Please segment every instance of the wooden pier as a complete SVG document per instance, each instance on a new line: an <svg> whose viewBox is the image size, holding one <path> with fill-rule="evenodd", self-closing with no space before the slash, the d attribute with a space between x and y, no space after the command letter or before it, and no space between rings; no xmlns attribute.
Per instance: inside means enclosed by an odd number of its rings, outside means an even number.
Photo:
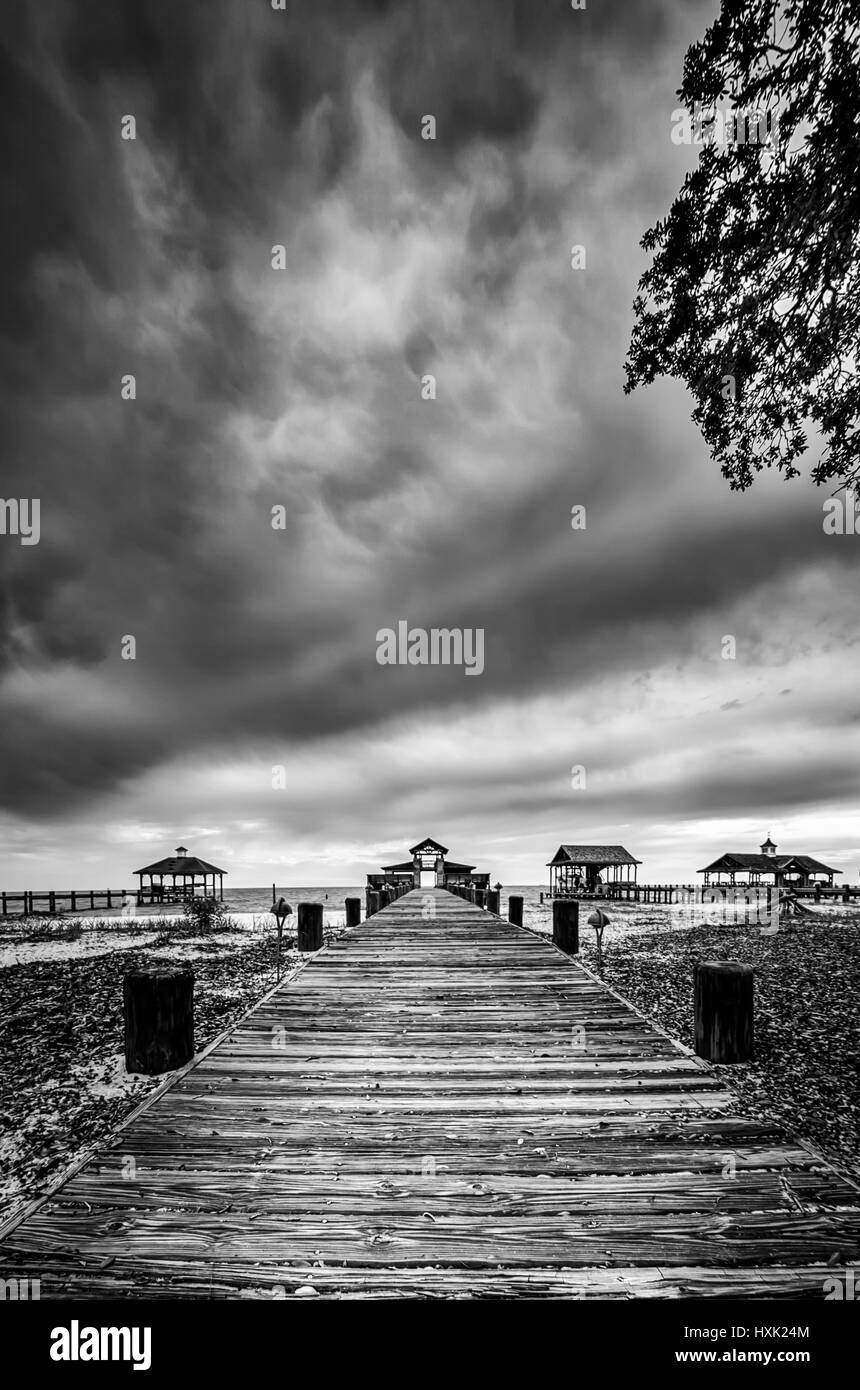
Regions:
<svg viewBox="0 0 860 1390"><path fill-rule="evenodd" d="M841 902L848 904L860 900L860 884L831 887L821 886L796 887L787 885L778 890L771 885L721 884L676 884L610 883L599 892L572 891L568 894L555 894L577 900L597 901L604 899L660 904L677 904L701 902L703 893L712 896L706 898L707 905L712 906L719 901L718 895L722 890L730 899L733 893L739 901L746 888L750 893L761 892L763 902L767 896L776 892L790 892L792 896L816 902ZM542 899L551 901L553 894L550 888L542 891Z"/></svg>
<svg viewBox="0 0 860 1390"><path fill-rule="evenodd" d="M823 1297L824 1279L860 1260L860 1192L813 1150L773 1126L736 1115L731 1097L714 1073L548 941L442 890L412 890L311 958L295 977L270 992L236 1027L134 1114L103 1148L52 1194L0 1232L0 1267L5 1277L39 1272L43 1297L290 1297L309 1287L323 1296Z"/></svg>
<svg viewBox="0 0 860 1390"><path fill-rule="evenodd" d="M180 885L173 887L164 885L144 888L89 890L57 890L0 892L0 917L44 915L62 915L68 912L84 914L119 909L125 901L136 906L151 905L182 905L195 897L193 887Z"/></svg>
<svg viewBox="0 0 860 1390"><path fill-rule="evenodd" d="M63 913L67 910L73 912L92 912L120 907L124 898L138 902L138 889L128 890L57 890L0 892L0 917Z"/></svg>

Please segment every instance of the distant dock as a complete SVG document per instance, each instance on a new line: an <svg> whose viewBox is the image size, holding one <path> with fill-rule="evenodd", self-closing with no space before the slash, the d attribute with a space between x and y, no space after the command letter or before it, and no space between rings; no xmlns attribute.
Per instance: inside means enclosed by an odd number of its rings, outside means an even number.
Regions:
<svg viewBox="0 0 860 1390"><path fill-rule="evenodd" d="M18 891L0 893L0 918L36 915L89 912L119 909L124 903L136 906L153 905L180 906L192 896L178 887L175 891L169 888L151 890L132 887L125 889Z"/></svg>
<svg viewBox="0 0 860 1390"><path fill-rule="evenodd" d="M136 889L122 890L90 890L1 892L0 897L0 916L5 917L46 913L53 914L67 910L63 905L67 902L69 911L74 912L119 907L124 900L138 902L138 893Z"/></svg>
<svg viewBox="0 0 860 1390"><path fill-rule="evenodd" d="M830 902L841 901L847 903L860 898L860 884L835 886L813 885L804 887L784 886L778 890L771 885L723 884L651 884L627 882L615 883L610 882L600 891L542 889L541 901L551 901L553 897L581 900L607 900L675 904L702 900L707 903L718 903L728 895L728 900L740 899L745 891L760 893L762 903L776 892L788 892L794 897L816 901Z"/></svg>

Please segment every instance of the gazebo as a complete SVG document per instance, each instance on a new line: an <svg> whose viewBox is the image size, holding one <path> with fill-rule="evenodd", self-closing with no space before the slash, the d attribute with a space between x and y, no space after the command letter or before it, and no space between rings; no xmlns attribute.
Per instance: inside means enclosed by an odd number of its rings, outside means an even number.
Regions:
<svg viewBox="0 0 860 1390"><path fill-rule="evenodd" d="M621 845L584 845L562 844L548 865L550 869L550 890L553 898L577 896L579 892L594 893L602 882L611 891L616 888L630 890L635 887L637 866L641 863Z"/></svg>
<svg viewBox="0 0 860 1390"><path fill-rule="evenodd" d="M426 837L411 848L409 852L412 857L408 860L384 866L381 873L367 874L368 888L373 889L397 883L416 888L435 886L448 889L471 886L485 890L489 888L490 873L476 873L474 865L447 860L448 849L433 838Z"/></svg>
<svg viewBox="0 0 860 1390"><path fill-rule="evenodd" d="M198 881L202 879L202 896L217 897L215 879L219 880L220 898L223 902L223 878L225 871L195 856L188 856L187 847L177 847L174 855L158 861L135 872L135 876L139 877L138 904L147 901L143 880L145 876L149 877L149 902L179 901L196 896L199 888ZM165 876L171 879L170 885L165 887ZM155 877L159 877L159 885L154 884ZM211 894L209 881L211 875Z"/></svg>
<svg viewBox="0 0 860 1390"><path fill-rule="evenodd" d="M826 880L826 886L833 888L835 874L842 873L808 854L777 855L777 846L768 836L760 847L760 853L727 852L698 872L704 875L704 886L710 886L713 879L718 886L726 880L729 885L766 886L807 889L814 886L820 881Z"/></svg>

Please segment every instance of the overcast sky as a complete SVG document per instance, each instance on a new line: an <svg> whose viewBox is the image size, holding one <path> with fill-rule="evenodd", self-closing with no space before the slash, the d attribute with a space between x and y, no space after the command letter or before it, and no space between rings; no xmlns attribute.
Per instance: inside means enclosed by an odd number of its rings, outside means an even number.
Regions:
<svg viewBox="0 0 860 1390"><path fill-rule="evenodd" d="M3 535L0 887L114 887L179 844L229 870L228 884L350 883L428 833L504 882L540 881L559 841L623 843L643 861L643 878L684 880L726 848L754 850L769 831L781 850L811 852L857 877L860 738L856 577L860 537L824 535L821 491L764 475L747 494L731 494L691 423L685 388L666 381L626 398L621 387L644 230L665 212L695 154L669 139L684 51L716 13L715 3L591 0L583 14L563 0L427 0L423 3L234 0L41 2L7 12L0 75L8 180L1 261L3 496L41 498L39 545ZM378 665L376 632L398 624L484 629L484 670ZM120 399L123 374L136 375L137 400ZM571 530L571 506L586 506L587 529ZM571 269L571 245L586 246L586 269ZM119 138L125 114L135 115L136 140ZM436 140L421 139L423 116L436 118ZM425 375L436 376L436 400L421 399ZM286 270L272 269L272 246L284 245ZM724 635L736 637L736 660L722 658ZM571 766L585 767L585 787L571 787Z"/></svg>

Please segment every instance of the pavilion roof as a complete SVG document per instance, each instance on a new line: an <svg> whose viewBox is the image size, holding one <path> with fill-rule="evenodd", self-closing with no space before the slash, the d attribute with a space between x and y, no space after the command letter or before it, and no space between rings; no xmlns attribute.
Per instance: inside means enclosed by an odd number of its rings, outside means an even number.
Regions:
<svg viewBox="0 0 860 1390"><path fill-rule="evenodd" d="M208 873L223 874L227 872L195 856L182 856L172 855L134 872L138 875L147 874L183 874L188 875Z"/></svg>
<svg viewBox="0 0 860 1390"><path fill-rule="evenodd" d="M581 865L638 864L643 863L635 858L621 845L584 845L562 844L553 859L549 862L550 866L566 863Z"/></svg>
<svg viewBox="0 0 860 1390"><path fill-rule="evenodd" d="M419 850L423 850L427 851L431 848L436 850L444 856L448 853L448 849L430 837L427 837L409 849L409 853L413 855Z"/></svg>
<svg viewBox="0 0 860 1390"><path fill-rule="evenodd" d="M791 868L796 868L809 872L842 873L809 855L773 855L757 853L733 852L726 852L711 864L696 872L710 872L719 870L732 871L741 870L761 872L783 872Z"/></svg>

